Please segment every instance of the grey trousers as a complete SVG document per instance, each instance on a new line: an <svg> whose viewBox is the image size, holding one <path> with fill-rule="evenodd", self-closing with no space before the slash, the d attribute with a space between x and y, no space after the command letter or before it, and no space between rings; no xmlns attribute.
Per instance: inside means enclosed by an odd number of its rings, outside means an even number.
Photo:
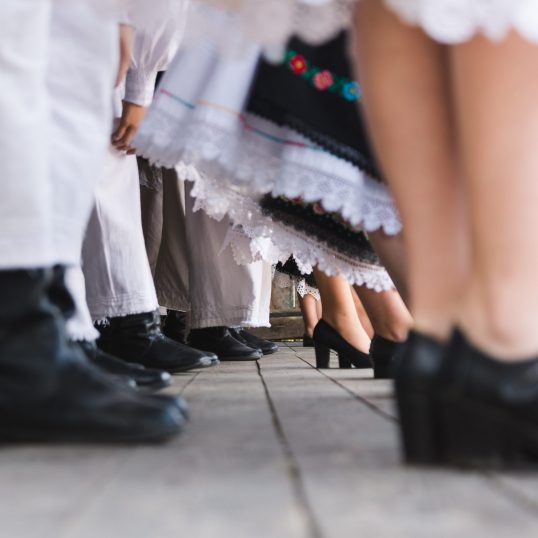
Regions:
<svg viewBox="0 0 538 538"><path fill-rule="evenodd" d="M191 187L189 183L179 180L174 171L164 171L162 184L155 188L141 187L143 222L147 249L153 273L159 304L165 308L188 312L189 325L192 329L219 326L269 327L269 319L272 270L270 265L261 261L244 266L236 265L231 247L227 243L229 222L226 218L219 222L209 217L201 211L194 212L194 200L190 195Z"/></svg>

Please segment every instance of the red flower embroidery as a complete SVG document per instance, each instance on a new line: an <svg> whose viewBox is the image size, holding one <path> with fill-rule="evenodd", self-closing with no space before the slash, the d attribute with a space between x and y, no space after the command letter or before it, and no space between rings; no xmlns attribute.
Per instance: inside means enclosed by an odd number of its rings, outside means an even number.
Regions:
<svg viewBox="0 0 538 538"><path fill-rule="evenodd" d="M324 70L316 74L313 79L313 82L316 88L322 91L326 90L332 86L334 82L334 78L330 71Z"/></svg>
<svg viewBox="0 0 538 538"><path fill-rule="evenodd" d="M291 69L295 74L300 75L304 73L307 69L307 63L305 59L302 55L297 54L293 56L290 60L290 65Z"/></svg>

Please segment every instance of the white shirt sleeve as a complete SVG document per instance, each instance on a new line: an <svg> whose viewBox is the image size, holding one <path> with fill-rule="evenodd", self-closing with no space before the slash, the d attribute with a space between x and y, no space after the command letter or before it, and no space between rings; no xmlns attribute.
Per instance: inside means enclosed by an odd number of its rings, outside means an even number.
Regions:
<svg viewBox="0 0 538 538"><path fill-rule="evenodd" d="M188 1L180 0L170 6L170 12L156 23L146 25L138 24L135 33L133 47L133 54L131 66L127 74L124 99L129 102L143 106L148 106L152 101L158 72L166 70L177 51L183 35L188 6Z"/></svg>

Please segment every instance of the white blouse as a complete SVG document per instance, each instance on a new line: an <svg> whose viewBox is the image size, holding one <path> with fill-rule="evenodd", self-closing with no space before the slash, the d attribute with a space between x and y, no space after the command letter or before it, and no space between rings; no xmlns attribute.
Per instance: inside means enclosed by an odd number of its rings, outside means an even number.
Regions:
<svg viewBox="0 0 538 538"><path fill-rule="evenodd" d="M149 2L140 0L125 0L123 21L135 26L135 32L131 65L126 78L124 100L142 106L148 106L152 102L157 74L166 69L176 53L183 36L189 0L161 0Z"/></svg>

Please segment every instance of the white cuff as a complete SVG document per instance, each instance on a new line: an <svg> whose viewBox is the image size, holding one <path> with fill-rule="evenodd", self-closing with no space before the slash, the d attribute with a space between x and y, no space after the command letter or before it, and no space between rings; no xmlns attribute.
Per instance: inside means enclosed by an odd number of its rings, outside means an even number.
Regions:
<svg viewBox="0 0 538 538"><path fill-rule="evenodd" d="M132 69L127 72L127 75L124 100L137 105L147 107L152 103L155 90L157 75L157 71L147 74L142 74Z"/></svg>

